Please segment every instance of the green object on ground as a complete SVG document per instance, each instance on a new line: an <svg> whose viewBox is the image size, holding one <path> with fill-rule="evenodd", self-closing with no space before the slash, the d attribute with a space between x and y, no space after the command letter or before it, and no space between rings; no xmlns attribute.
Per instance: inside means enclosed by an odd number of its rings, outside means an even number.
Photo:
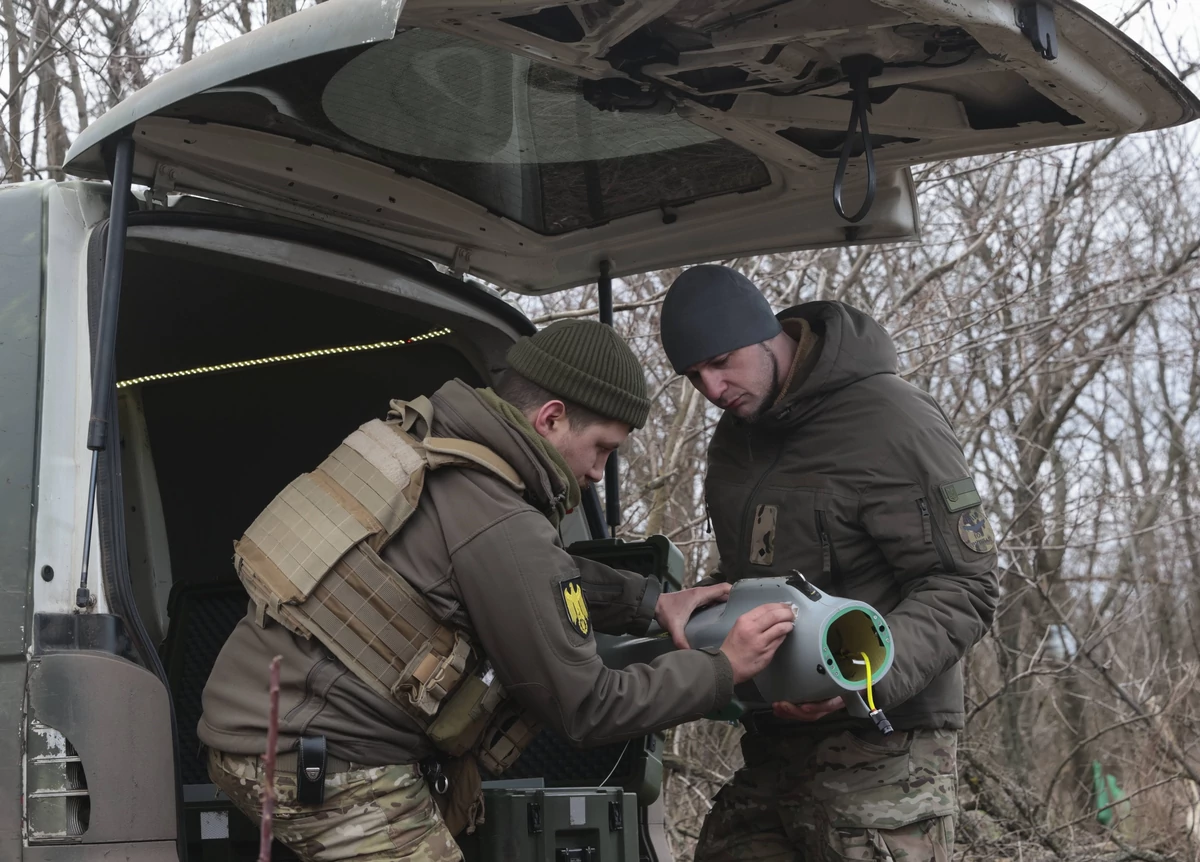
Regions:
<svg viewBox="0 0 1200 862"><path fill-rule="evenodd" d="M1129 816L1131 809L1131 804L1113 775L1105 773L1100 762L1096 759L1093 763L1093 781L1097 811L1097 821L1108 828Z"/></svg>

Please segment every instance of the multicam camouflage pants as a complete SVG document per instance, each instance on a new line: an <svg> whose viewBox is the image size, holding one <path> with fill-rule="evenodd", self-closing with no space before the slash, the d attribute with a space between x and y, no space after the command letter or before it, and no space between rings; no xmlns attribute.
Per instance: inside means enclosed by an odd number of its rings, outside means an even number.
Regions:
<svg viewBox="0 0 1200 862"><path fill-rule="evenodd" d="M816 739L747 733L741 742L746 764L718 794L699 837L695 862L786 862L831 862L836 859L872 862L945 862L952 856L956 810L956 731L919 730L883 736L875 732L849 732Z"/></svg>
<svg viewBox="0 0 1200 862"><path fill-rule="evenodd" d="M328 775L325 784L325 802L315 806L297 804L294 774L278 772L275 777L276 803L274 822L275 837L307 862L399 862L461 862L462 854L444 824L426 782L415 765L361 768ZM260 792L265 780L261 757L233 755L210 750L208 766L210 777L241 811L257 822L261 812Z"/></svg>

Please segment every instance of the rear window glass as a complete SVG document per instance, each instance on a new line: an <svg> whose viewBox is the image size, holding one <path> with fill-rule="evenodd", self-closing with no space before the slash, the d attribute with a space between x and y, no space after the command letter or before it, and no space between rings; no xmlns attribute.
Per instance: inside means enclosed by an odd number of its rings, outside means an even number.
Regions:
<svg viewBox="0 0 1200 862"><path fill-rule="evenodd" d="M197 97L207 119L257 127L370 158L455 193L542 234L559 234L600 224L616 218L722 194L753 190L771 182L765 164L744 149L671 113L601 110L583 97L584 81L576 75L482 44L434 30L409 29L388 42L305 60ZM254 110L242 100L255 95L263 97ZM225 102L228 111L214 110L214 101Z"/></svg>

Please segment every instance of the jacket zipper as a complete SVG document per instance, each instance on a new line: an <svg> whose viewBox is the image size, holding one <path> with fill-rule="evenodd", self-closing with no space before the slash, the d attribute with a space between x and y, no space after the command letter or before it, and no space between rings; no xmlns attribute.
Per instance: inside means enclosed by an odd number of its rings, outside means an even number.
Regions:
<svg viewBox="0 0 1200 862"><path fill-rule="evenodd" d="M832 582L840 572L827 525L826 515L823 509L815 509L816 528L822 552L823 574Z"/></svg>
<svg viewBox="0 0 1200 862"><path fill-rule="evenodd" d="M926 498L920 498L917 502L922 518L923 537L925 542L934 544L938 556L946 572L951 573L956 572L956 567L942 539L940 532L933 529L931 515Z"/></svg>

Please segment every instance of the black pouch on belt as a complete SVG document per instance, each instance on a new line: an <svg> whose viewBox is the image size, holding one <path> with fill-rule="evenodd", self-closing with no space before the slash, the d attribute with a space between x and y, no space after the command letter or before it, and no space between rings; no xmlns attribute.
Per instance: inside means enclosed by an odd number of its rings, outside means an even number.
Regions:
<svg viewBox="0 0 1200 862"><path fill-rule="evenodd" d="M296 802L307 805L321 804L324 799L324 785L327 769L327 758L326 739L324 736L302 737L299 742L296 771Z"/></svg>

